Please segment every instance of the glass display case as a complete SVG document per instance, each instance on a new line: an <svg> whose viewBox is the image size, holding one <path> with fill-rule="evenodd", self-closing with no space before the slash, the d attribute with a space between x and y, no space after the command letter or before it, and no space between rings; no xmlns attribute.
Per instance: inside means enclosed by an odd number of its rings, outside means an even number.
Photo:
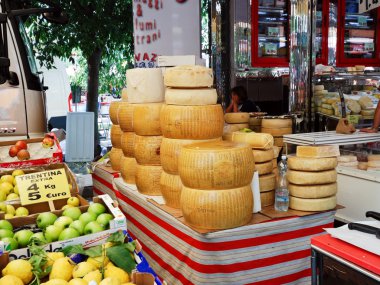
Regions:
<svg viewBox="0 0 380 285"><path fill-rule="evenodd" d="M315 38L315 45L316 63L321 64L328 65L328 40L329 18L329 0L318 0L317 2L315 18L316 25Z"/></svg>

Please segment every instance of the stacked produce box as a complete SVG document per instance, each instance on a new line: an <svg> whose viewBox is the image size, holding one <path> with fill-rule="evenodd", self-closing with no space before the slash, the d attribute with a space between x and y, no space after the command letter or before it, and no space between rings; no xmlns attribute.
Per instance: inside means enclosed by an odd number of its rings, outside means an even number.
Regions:
<svg viewBox="0 0 380 285"><path fill-rule="evenodd" d="M262 121L261 128L261 132L271 134L274 138L274 145L279 147L283 147L284 146L283 139L283 135L290 134L292 134L292 119L290 118L264 118Z"/></svg>

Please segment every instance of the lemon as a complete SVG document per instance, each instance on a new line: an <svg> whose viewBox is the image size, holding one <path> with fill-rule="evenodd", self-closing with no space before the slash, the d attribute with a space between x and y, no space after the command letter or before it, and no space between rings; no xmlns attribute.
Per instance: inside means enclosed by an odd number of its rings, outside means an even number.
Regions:
<svg viewBox="0 0 380 285"><path fill-rule="evenodd" d="M99 270L94 270L96 271L93 271L87 274L83 277L83 280L87 282L88 284L90 281L94 281L99 284L100 283L102 279L102 275Z"/></svg>
<svg viewBox="0 0 380 285"><path fill-rule="evenodd" d="M47 282L40 284L43 285L66 285L70 284L65 280L61 279L52 279Z"/></svg>
<svg viewBox="0 0 380 285"><path fill-rule="evenodd" d="M17 277L21 279L24 284L27 284L33 279L32 266L28 261L21 259L17 259L19 260L14 260L8 263L8 264L2 271L3 276L10 275L16 276Z"/></svg>
<svg viewBox="0 0 380 285"><path fill-rule="evenodd" d="M62 279L68 281L72 279L72 274L74 266L73 265L70 259L66 257L64 257L56 260L53 265L49 276L49 280L56 279Z"/></svg>
<svg viewBox="0 0 380 285"><path fill-rule="evenodd" d="M12 191L13 193L13 184L8 182L2 182L0 185L0 191L4 191L7 195L11 193Z"/></svg>
<svg viewBox="0 0 380 285"><path fill-rule="evenodd" d="M100 282L100 284L98 285L121 285L120 280L115 277L109 277L104 279Z"/></svg>
<svg viewBox="0 0 380 285"><path fill-rule="evenodd" d="M69 285L87 285L88 283L84 280L80 278L75 278L71 280L70 281L68 284Z"/></svg>
<svg viewBox="0 0 380 285"><path fill-rule="evenodd" d="M60 258L63 258L64 256L65 255L61 252L47 252L47 262L44 267L45 268L46 268L53 265L56 260Z"/></svg>
<svg viewBox="0 0 380 285"><path fill-rule="evenodd" d="M74 279L75 278L81 278L83 277L90 272L94 271L97 269L96 266L91 263L87 262L81 262L75 266L72 273Z"/></svg>
<svg viewBox="0 0 380 285"><path fill-rule="evenodd" d="M23 281L18 277L11 275L6 275L0 279L0 285L24 285Z"/></svg>
<svg viewBox="0 0 380 285"><path fill-rule="evenodd" d="M95 257L91 257L87 259L87 262L93 264L98 269L102 268L100 267L105 267L109 262L109 260L107 256L99 256Z"/></svg>
<svg viewBox="0 0 380 285"><path fill-rule="evenodd" d="M10 205L6 205L6 213L8 214L15 215L16 211L14 207L15 206Z"/></svg>
<svg viewBox="0 0 380 285"><path fill-rule="evenodd" d="M14 181L14 177L11 175L3 175L2 177L1 175L0 182L0 183L4 183L7 182L13 185Z"/></svg>
<svg viewBox="0 0 380 285"><path fill-rule="evenodd" d="M104 272L104 276L105 278L112 277L119 279L120 283L125 283L130 281L128 273L124 271L124 270L114 266L110 261L106 267Z"/></svg>

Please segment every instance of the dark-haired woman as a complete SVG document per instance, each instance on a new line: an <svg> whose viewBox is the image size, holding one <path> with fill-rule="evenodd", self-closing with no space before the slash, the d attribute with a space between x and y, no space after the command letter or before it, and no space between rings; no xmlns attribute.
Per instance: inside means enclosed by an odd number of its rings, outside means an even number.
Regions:
<svg viewBox="0 0 380 285"><path fill-rule="evenodd" d="M242 86L237 86L233 88L232 88L230 92L231 96L230 98L231 100L230 105L226 108L226 113L233 112L260 112L260 108L252 101L248 98L247 92L245 88Z"/></svg>

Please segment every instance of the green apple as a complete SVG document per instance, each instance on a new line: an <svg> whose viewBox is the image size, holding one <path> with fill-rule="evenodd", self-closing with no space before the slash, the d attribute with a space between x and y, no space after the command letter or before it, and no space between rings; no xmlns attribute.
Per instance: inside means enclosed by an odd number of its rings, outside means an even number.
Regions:
<svg viewBox="0 0 380 285"><path fill-rule="evenodd" d="M5 237L12 237L14 236L13 231L6 229L0 229L0 239L1 239Z"/></svg>
<svg viewBox="0 0 380 285"><path fill-rule="evenodd" d="M87 211L87 212L95 214L97 216L105 212L106 210L105 206L103 204L97 203L92 203L89 207Z"/></svg>
<svg viewBox="0 0 380 285"><path fill-rule="evenodd" d="M73 219L69 217L65 216L62 216L58 218L54 223L55 226L60 227L61 227L62 230L69 227L69 226L73 221Z"/></svg>
<svg viewBox="0 0 380 285"><path fill-rule="evenodd" d="M29 241L33 233L31 230L23 230L16 232L14 235L15 240L18 242L20 248L26 247L29 243Z"/></svg>
<svg viewBox="0 0 380 285"><path fill-rule="evenodd" d="M6 205L6 213L8 214L15 215L16 211L14 207L15 206L10 205Z"/></svg>
<svg viewBox="0 0 380 285"><path fill-rule="evenodd" d="M105 228L108 228L109 226L109 222L114 219L113 215L112 215L108 213L103 213L98 216L96 221L100 224Z"/></svg>
<svg viewBox="0 0 380 285"><path fill-rule="evenodd" d="M78 220L82 213L80 209L76 207L71 207L69 208L65 209L62 215L65 216L69 217L73 220Z"/></svg>
<svg viewBox="0 0 380 285"><path fill-rule="evenodd" d="M7 182L13 185L14 179L15 178L11 175L3 175L2 177L1 175L0 182Z"/></svg>
<svg viewBox="0 0 380 285"><path fill-rule="evenodd" d="M85 226L80 220L76 220L74 221L70 224L69 228L75 228L73 229L77 230L80 235L83 235L84 227Z"/></svg>
<svg viewBox="0 0 380 285"><path fill-rule="evenodd" d="M28 216L29 214L29 210L27 208L23 207L19 207L16 209L15 216L20 216L18 217L24 216Z"/></svg>
<svg viewBox="0 0 380 285"><path fill-rule="evenodd" d="M75 207L79 206L80 202L79 198L75 197L70 197L67 201L67 205L71 205L71 206Z"/></svg>
<svg viewBox="0 0 380 285"><path fill-rule="evenodd" d="M3 202L6 200L7 194L5 191L0 190L0 201Z"/></svg>
<svg viewBox="0 0 380 285"><path fill-rule="evenodd" d="M6 213L4 217L6 219L11 219L15 217L13 216L15 215Z"/></svg>
<svg viewBox="0 0 380 285"><path fill-rule="evenodd" d="M87 212L80 215L79 219L84 225L84 226L88 224L90 222L95 221L97 217L96 215L92 213Z"/></svg>
<svg viewBox="0 0 380 285"><path fill-rule="evenodd" d="M45 212L40 214L39 214L36 221L37 223L38 228L45 230L48 226L53 225L56 220L57 220L57 216L53 213L49 212Z"/></svg>
<svg viewBox="0 0 380 285"><path fill-rule="evenodd" d="M99 222L93 221L87 224L84 229L84 235L91 234L99 232L104 231L104 230L103 226L98 223Z"/></svg>
<svg viewBox="0 0 380 285"><path fill-rule="evenodd" d="M19 195L14 193L11 193L7 195L6 200L7 201L19 199Z"/></svg>
<svg viewBox="0 0 380 285"><path fill-rule="evenodd" d="M11 193L12 191L13 193L13 185L11 183L7 182L4 182L0 184L0 190L1 192L5 192L6 194L7 195Z"/></svg>
<svg viewBox="0 0 380 285"><path fill-rule="evenodd" d="M6 238L2 238L1 241L2 241L7 244L9 245L7 247L6 245L6 250L13 250L18 249L18 243L14 238L10 237L4 237Z"/></svg>
<svg viewBox="0 0 380 285"><path fill-rule="evenodd" d="M60 233L59 238L58 240L61 241L70 239L75 238L80 236L80 234L76 229L72 228L66 228Z"/></svg>
<svg viewBox="0 0 380 285"><path fill-rule="evenodd" d="M64 205L61 209L61 210L65 210L69 208L70 208L74 207L70 205Z"/></svg>
<svg viewBox="0 0 380 285"><path fill-rule="evenodd" d="M59 236L63 229L60 227L54 225L50 225L46 228L45 233L45 237L48 242L53 242L58 240Z"/></svg>
<svg viewBox="0 0 380 285"><path fill-rule="evenodd" d="M23 170L19 169L17 169L13 171L12 174L13 177L21 175L24 175L25 174Z"/></svg>
<svg viewBox="0 0 380 285"><path fill-rule="evenodd" d="M32 240L33 239L39 240L41 244L46 244L48 243L43 233L41 232L36 232L38 233L34 233L31 237L29 241L30 244Z"/></svg>
<svg viewBox="0 0 380 285"><path fill-rule="evenodd" d="M7 229L5 230L13 231L13 225L8 221L4 220L0 220L0 229Z"/></svg>

